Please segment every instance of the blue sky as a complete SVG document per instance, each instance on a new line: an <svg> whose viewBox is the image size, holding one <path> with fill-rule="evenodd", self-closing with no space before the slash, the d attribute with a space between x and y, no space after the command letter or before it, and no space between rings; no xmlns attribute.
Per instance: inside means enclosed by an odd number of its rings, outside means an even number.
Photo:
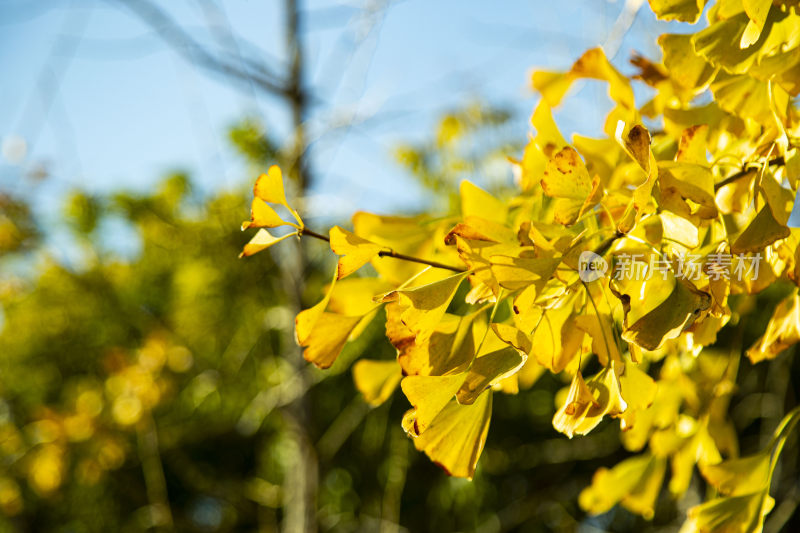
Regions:
<svg viewBox="0 0 800 533"><path fill-rule="evenodd" d="M34 196L43 211L56 212L66 191L79 188L98 193L123 188L145 190L171 169L188 170L203 191L248 187L253 178L225 140L228 127L245 116L258 116L278 138L287 132L288 116L281 101L236 87L190 65L117 0L0 0L0 137L5 141L19 136L28 144L28 154L16 165L0 157L0 189ZM317 214L341 217L357 209L384 211L413 209L420 201L420 189L392 160L390 150L397 142L425 139L442 112L477 99L513 108L520 140L528 134L527 119L536 101L526 85L532 67L567 68L585 49L604 43L625 0L515 1L503 2L410 0L391 2L377 20L365 15L365 8L377 3L369 0L310 0L301 3L305 24L303 31L309 63L307 78L322 102L312 112L312 131L323 131L341 113L373 114L376 118L356 127L323 136L313 147L312 156L317 182L310 195ZM285 63L282 2L257 0L177 0L159 3L200 41L213 43L231 27L239 49L254 51L277 70ZM556 115L564 133L598 134L608 103L604 85L588 83L571 106ZM660 55L653 39L666 25L656 22L644 2L614 61L624 71L632 49L656 58ZM44 162L50 178L38 183L24 177ZM209 34L209 19L222 30Z"/></svg>

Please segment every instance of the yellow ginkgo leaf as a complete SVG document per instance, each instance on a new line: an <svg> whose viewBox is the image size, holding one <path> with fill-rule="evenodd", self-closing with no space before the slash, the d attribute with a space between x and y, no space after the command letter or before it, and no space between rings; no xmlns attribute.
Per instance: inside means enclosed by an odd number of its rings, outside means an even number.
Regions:
<svg viewBox="0 0 800 533"><path fill-rule="evenodd" d="M788 227L777 221L771 209L768 205L763 207L743 231L739 235L731 246L731 253L738 254L763 250L767 246L781 239L788 238L791 232Z"/></svg>
<svg viewBox="0 0 800 533"><path fill-rule="evenodd" d="M477 463L483 449L488 432L492 408L492 391L485 391L472 405L462 405L452 399L439 413L424 433L414 439L415 447L425 453L435 463L444 469L449 475L471 479L474 475Z"/></svg>
<svg viewBox="0 0 800 533"><path fill-rule="evenodd" d="M261 228L254 236L244 247L239 257L243 257L250 256L264 250L281 241L296 235L296 232L277 237L273 236L265 229Z"/></svg>
<svg viewBox="0 0 800 533"><path fill-rule="evenodd" d="M662 235L665 240L677 243L689 249L696 248L699 244L699 228L690 221L669 211L663 211L658 215L662 224Z"/></svg>
<svg viewBox="0 0 800 533"><path fill-rule="evenodd" d="M441 375L464 371L475 356L476 344L475 337L473 333L473 322L479 312L461 317L447 314L436 327L430 338L424 341L417 342L412 332L406 328L406 332L410 337L410 342L401 342L395 345L398 349L397 359L403 370L404 374L409 376L420 375ZM398 317L401 312L393 303L387 306L387 333L390 322L398 321ZM402 331L399 326L393 326L392 333L398 333Z"/></svg>
<svg viewBox="0 0 800 533"><path fill-rule="evenodd" d="M305 348L303 355L305 359L320 368L328 368L333 364L353 331L363 317L357 316L346 316L328 312L323 312L316 320L310 332L299 344Z"/></svg>
<svg viewBox="0 0 800 533"><path fill-rule="evenodd" d="M550 279L561 262L561 257L531 257L527 255L521 256L493 255L489 258L491 265L491 271L500 286L510 290L524 289L529 286L533 285L540 288Z"/></svg>
<svg viewBox="0 0 800 533"><path fill-rule="evenodd" d="M620 423L622 431L629 431L636 426L637 418L641 412L649 408L655 400L658 391L658 387L655 381L635 364L631 362L624 362L624 370L620 378L620 392L628 407L621 417Z"/></svg>
<svg viewBox="0 0 800 533"><path fill-rule="evenodd" d="M539 323L542 317L543 311L541 307L535 303L538 290L536 286L532 284L526 287L514 298L512 307L514 322L517 328L527 335L531 334Z"/></svg>
<svg viewBox="0 0 800 533"><path fill-rule="evenodd" d="M282 170L276 165L272 165L266 174L261 174L256 181L254 188L254 193L255 197L267 203L278 204L285 206L295 219L298 225L302 227L303 223L299 215L288 203L286 199L283 181Z"/></svg>
<svg viewBox="0 0 800 533"><path fill-rule="evenodd" d="M569 147L565 147L554 155L547 164L541 184L546 195L556 199L554 206L555 219L558 223L568 226L574 224L583 213L597 204L603 195L603 191L598 178L592 180L582 160L575 150Z"/></svg>
<svg viewBox="0 0 800 533"><path fill-rule="evenodd" d="M759 184L762 192L775 220L782 225L786 225L793 207L795 198L795 194L788 189L782 187L774 175L765 168L760 177Z"/></svg>
<svg viewBox="0 0 800 533"><path fill-rule="evenodd" d="M526 354L530 354L532 350L532 342L530 336L519 329L506 324L494 323L491 326L494 332L500 339L521 352Z"/></svg>
<svg viewBox="0 0 800 533"><path fill-rule="evenodd" d="M674 160L681 162L702 165L708 165L706 139L708 132L708 125L702 124L693 126L684 130L680 138L678 150Z"/></svg>
<svg viewBox="0 0 800 533"><path fill-rule="evenodd" d="M590 315L582 315L575 317L573 325L591 336L592 340L592 351L597 355L600 362L603 366L609 365L609 361L616 361L622 364L622 358L616 338L611 317L606 314L597 315L593 314Z"/></svg>
<svg viewBox="0 0 800 533"><path fill-rule="evenodd" d="M579 370L574 376L564 404L555 414L553 418L553 425L556 430L572 438L583 418L590 408L594 406L598 406L591 391L585 382Z"/></svg>
<svg viewBox="0 0 800 533"><path fill-rule="evenodd" d="M771 455L768 449L757 454L728 460L721 463L700 465L700 470L704 478L724 496L738 496L769 488Z"/></svg>
<svg viewBox="0 0 800 533"><path fill-rule="evenodd" d="M461 373L444 376L408 376L402 379L401 387L413 408L406 412L403 420L403 426L410 435L417 436L423 434L434 419L455 395L464 382L466 374Z"/></svg>
<svg viewBox="0 0 800 533"><path fill-rule="evenodd" d="M580 414L574 422L573 432L582 435L586 435L598 425L606 415L616 417L627 411L627 404L621 395L619 377L620 365L612 361L610 365L585 382L593 397L593 401L589 406L587 410Z"/></svg>
<svg viewBox="0 0 800 533"><path fill-rule="evenodd" d="M687 514L687 520L681 528L681 533L762 533L764 517L769 513L774 505L774 501L765 490L743 495L713 499L702 504L690 508Z"/></svg>
<svg viewBox="0 0 800 533"><path fill-rule="evenodd" d="M460 186L461 210L464 217L471 216L475 216L501 224L506 224L507 210L506 204L502 202L484 190L468 181L464 180Z"/></svg>
<svg viewBox="0 0 800 533"><path fill-rule="evenodd" d="M608 60L602 48L598 47L587 51L573 64L570 74L576 78L586 78L609 82L609 95L615 103L628 110L635 110L634 94L629 80L616 69Z"/></svg>
<svg viewBox="0 0 800 533"><path fill-rule="evenodd" d="M380 300L384 302L397 301L402 309L401 320L416 336L416 340L418 344L426 341L433 332L436 326L444 315L457 289L468 273L463 272L432 283L408 289L402 289L390 292Z"/></svg>
<svg viewBox="0 0 800 533"><path fill-rule="evenodd" d="M672 80L683 89L690 91L687 99L706 88L714 76L716 69L695 53L690 34L663 34L657 39L663 54L663 61Z"/></svg>
<svg viewBox="0 0 800 533"><path fill-rule="evenodd" d="M706 166L682 162L663 161L658 163L659 204L663 209L667 209L687 219L698 217L702 219L712 219L717 217L713 179L711 172Z"/></svg>
<svg viewBox="0 0 800 533"><path fill-rule="evenodd" d="M254 195L258 198L265 202L276 204L280 204L288 207L285 194L281 168L276 165L272 165L268 170L268 172L259 176L254 187Z"/></svg>
<svg viewBox="0 0 800 533"><path fill-rule="evenodd" d="M649 0L650 6L659 19L666 20L674 20L693 23L697 22L703 10L706 0Z"/></svg>
<svg viewBox="0 0 800 533"><path fill-rule="evenodd" d="M648 453L623 460L611 469L601 468L594 474L591 485L583 490L579 496L579 505L590 514L601 514L610 510L618 503L629 510L640 515L649 520L654 516L655 506L663 481L666 470L666 461L662 458L654 457Z"/></svg>
<svg viewBox="0 0 800 533"><path fill-rule="evenodd" d="M273 208L268 205L262 200L258 198L254 198L252 203L251 212L251 220L242 223L242 231L249 228L262 227L272 228L287 225L298 227L294 224L283 221Z"/></svg>
<svg viewBox="0 0 800 533"><path fill-rule="evenodd" d="M532 87L542 95L542 99L550 107L557 107L571 86L573 79L567 73L546 71L534 71L532 75L531 82Z"/></svg>
<svg viewBox="0 0 800 533"><path fill-rule="evenodd" d="M693 324L696 318L711 306L711 295L697 289L689 282L683 279L676 279L671 273L666 281L658 274L645 281L634 281L625 285L609 283L611 290L622 302L625 318L623 322L622 338L647 350L656 350L667 340L677 337L686 329Z"/></svg>
<svg viewBox="0 0 800 533"><path fill-rule="evenodd" d="M772 0L742 0L742 4L747 15L750 20L743 33L739 45L740 48L748 48L758 41L765 23L772 4Z"/></svg>
<svg viewBox="0 0 800 533"><path fill-rule="evenodd" d="M525 364L527 357L514 348L509 346L502 349L477 357L472 364L463 383L456 396L459 404L470 404L476 401L482 392L517 372Z"/></svg>
<svg viewBox="0 0 800 533"><path fill-rule="evenodd" d="M329 233L331 251L340 256L337 267L337 279L341 279L354 272L377 256L385 248L380 245L376 244L338 226L334 226Z"/></svg>
<svg viewBox="0 0 800 533"><path fill-rule="evenodd" d="M647 210L652 198L652 190L658 176L657 165L651 149L651 135L644 126L636 124L629 128L621 121L617 124L615 135L618 142L626 152L638 165L641 170L641 181L635 184L632 203L629 207L628 213L634 217L634 221L627 221L623 218L620 224L620 230L626 233Z"/></svg>
<svg viewBox="0 0 800 533"><path fill-rule="evenodd" d="M746 353L753 364L774 358L784 350L800 341L800 295L796 293L785 299L776 307L764 333Z"/></svg>
<svg viewBox="0 0 800 533"><path fill-rule="evenodd" d="M668 486L671 493L676 496L683 495L689 487L694 471L695 465L715 464L721 462L721 456L715 442L708 429L708 419L706 418L696 421L685 415L680 415L675 442L679 445L677 449L670 451L672 474ZM651 441L651 448L655 452L657 447Z"/></svg>
<svg viewBox="0 0 800 533"><path fill-rule="evenodd" d="M538 363L555 373L562 372L580 351L585 335L584 331L574 326L573 321L575 315L574 308L575 297L566 297L559 304L545 310L537 326L532 335L532 352Z"/></svg>
<svg viewBox="0 0 800 533"><path fill-rule="evenodd" d="M323 299L313 306L300 312L295 318L295 338L298 345L305 348L303 358L321 368L327 368L331 366L338 356L345 344L364 316L348 316L326 311L336 285L336 277L328 289ZM369 311L366 316L370 316Z"/></svg>
<svg viewBox="0 0 800 533"><path fill-rule="evenodd" d="M381 361L362 359L353 364L353 377L356 387L363 396L366 402L372 406L379 406L390 397L402 379L402 372L396 361Z"/></svg>

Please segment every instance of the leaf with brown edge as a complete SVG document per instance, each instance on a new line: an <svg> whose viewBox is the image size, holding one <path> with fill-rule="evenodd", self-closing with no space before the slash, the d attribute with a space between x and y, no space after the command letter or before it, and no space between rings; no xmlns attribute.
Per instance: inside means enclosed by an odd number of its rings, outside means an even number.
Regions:
<svg viewBox="0 0 800 533"><path fill-rule="evenodd" d="M408 376L402 379L401 386L403 392L413 407L404 415L403 426L410 435L417 436L423 434L431 423L461 387L466 377L465 372L443 376Z"/></svg>
<svg viewBox="0 0 800 533"><path fill-rule="evenodd" d="M592 180L582 160L575 150L569 147L565 147L554 155L547 164L541 184L546 195L555 198L554 211L555 220L559 223L568 226L573 225L583 213L597 204L602 197L603 191L598 177Z"/></svg>
<svg viewBox="0 0 800 533"><path fill-rule="evenodd" d="M480 311L462 317L446 314L437 326L431 336L426 340L418 342L414 341L399 349L397 359L402 368L405 375L440 375L465 371L475 356L476 344L473 332L473 323Z"/></svg>
<svg viewBox="0 0 800 533"><path fill-rule="evenodd" d="M323 312L317 319L309 335L305 336L299 343L305 349L303 353L304 359L323 369L328 368L334 363L354 329L363 318L359 316L351 317L328 312Z"/></svg>
<svg viewBox="0 0 800 533"><path fill-rule="evenodd" d="M477 462L482 452L488 432L492 408L492 391L485 391L472 405L462 405L454 400L450 401L439 413L424 433L413 439L416 449L424 452L435 463L444 469L448 475L470 479L474 476Z"/></svg>
<svg viewBox="0 0 800 533"><path fill-rule="evenodd" d="M382 361L362 359L354 364L352 369L354 382L356 387L370 406L377 407L386 401L394 391L402 378L401 370L396 361Z"/></svg>
<svg viewBox="0 0 800 533"><path fill-rule="evenodd" d="M300 312L295 318L295 338L297 343L305 349L303 355L306 360L313 363L320 368L328 368L333 364L353 331L364 317L360 316L347 316L326 311L336 284L335 278L322 300L313 306Z"/></svg>
<svg viewBox="0 0 800 533"><path fill-rule="evenodd" d="M656 162L651 149L651 135L644 126L637 124L627 129L625 122L620 121L617 125L615 136L617 140L631 158L636 162L643 172L643 180L634 188L632 201L626 213L618 223L618 230L626 234L639 221L641 217L648 209L652 196L652 191L658 175Z"/></svg>
<svg viewBox="0 0 800 533"><path fill-rule="evenodd" d="M401 320L416 336L416 342L421 343L428 339L443 316L461 282L466 278L468 272L463 272L432 283L407 289L399 289L384 296L380 301L387 302L396 300L402 309Z"/></svg>
<svg viewBox="0 0 800 533"><path fill-rule="evenodd" d="M385 248L344 229L338 226L334 226L329 233L331 251L340 256L337 266L337 279L341 279L349 275L357 270L377 256Z"/></svg>
<svg viewBox="0 0 800 533"><path fill-rule="evenodd" d="M708 165L706 141L708 133L708 126L703 124L692 126L684 130L680 138L678 150L675 157L676 161L701 165Z"/></svg>
<svg viewBox="0 0 800 533"><path fill-rule="evenodd" d="M662 209L666 209L682 217L695 222L699 219L711 219L716 218L718 213L715 198L713 176L707 166L683 162L662 161L658 163L659 205Z"/></svg>
<svg viewBox="0 0 800 533"><path fill-rule="evenodd" d="M586 413L594 406L599 406L583 378L579 369L574 376L565 401L561 407L555 414L552 421L554 429L572 438Z"/></svg>
<svg viewBox="0 0 800 533"><path fill-rule="evenodd" d="M296 232L277 237L273 236L266 229L261 228L245 246L239 256L240 258L250 256L262 251L288 238L296 235Z"/></svg>

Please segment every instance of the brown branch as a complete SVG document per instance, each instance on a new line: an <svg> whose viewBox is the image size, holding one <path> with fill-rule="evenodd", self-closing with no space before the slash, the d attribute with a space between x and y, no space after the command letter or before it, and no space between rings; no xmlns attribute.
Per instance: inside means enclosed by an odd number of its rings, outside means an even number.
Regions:
<svg viewBox="0 0 800 533"><path fill-rule="evenodd" d="M114 0L123 4L132 11L158 34L161 38L189 61L210 71L247 83L252 83L265 92L280 96L288 96L292 88L278 78L275 74L271 73L265 65L250 59L244 59L249 68L243 69L215 55L197 41L163 10L154 3L144 0Z"/></svg>
<svg viewBox="0 0 800 533"><path fill-rule="evenodd" d="M750 164L745 164L741 170L729 176L722 181L714 185L714 191L716 192L723 187L736 181L746 176L760 167ZM775 165L780 166L786 165L783 155L769 161L767 165L771 166Z"/></svg>
<svg viewBox="0 0 800 533"><path fill-rule="evenodd" d="M462 267L454 266L430 260L399 253L391 249L388 249L379 251L378 256L383 257L390 257L404 261L422 264L437 268L448 270L455 272L464 272L468 269ZM297 232L301 235L307 235L326 242L331 242L329 237L314 231L304 226Z"/></svg>

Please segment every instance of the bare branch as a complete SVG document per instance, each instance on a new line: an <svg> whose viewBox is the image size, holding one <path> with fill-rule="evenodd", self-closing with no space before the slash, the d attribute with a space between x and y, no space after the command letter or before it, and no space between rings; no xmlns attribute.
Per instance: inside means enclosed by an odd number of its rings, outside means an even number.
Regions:
<svg viewBox="0 0 800 533"><path fill-rule="evenodd" d="M189 34L164 11L148 0L113 0L124 5L133 12L157 33L162 39L190 62L207 70L248 84L252 83L259 89L272 95L285 96L290 94L291 88L275 74L269 71L265 64L244 57L238 66L214 53L202 45Z"/></svg>

